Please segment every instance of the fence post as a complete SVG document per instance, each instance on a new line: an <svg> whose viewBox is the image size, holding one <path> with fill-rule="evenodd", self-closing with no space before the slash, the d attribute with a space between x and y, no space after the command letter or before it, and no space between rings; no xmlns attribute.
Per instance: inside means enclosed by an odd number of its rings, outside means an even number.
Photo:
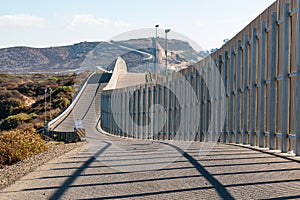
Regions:
<svg viewBox="0 0 300 200"><path fill-rule="evenodd" d="M132 88L128 89L130 90L129 93L129 97L130 113L130 133L129 137L132 138L133 138L134 134L134 125L133 127L134 123L134 91L133 93Z"/></svg>
<svg viewBox="0 0 300 200"><path fill-rule="evenodd" d="M209 140L209 129L210 113L210 96L209 92L210 84L210 63L208 63L210 62L206 63L206 85L207 83L206 92L206 102L205 106L206 112L206 131L205 142L208 142Z"/></svg>
<svg viewBox="0 0 300 200"><path fill-rule="evenodd" d="M248 84L248 35L244 35L244 40L243 59L243 107L242 114L243 118L242 139L242 144L247 144L247 133L248 115L248 86L247 88Z"/></svg>
<svg viewBox="0 0 300 200"><path fill-rule="evenodd" d="M173 118L172 113L172 97L173 79L174 75L171 79L172 80L168 82L168 87L166 89L167 95L168 97L167 104L166 108L168 117L167 116L168 122L168 123L166 127L167 140L171 140L171 132L172 116Z"/></svg>
<svg viewBox="0 0 300 200"><path fill-rule="evenodd" d="M163 122L161 121L162 117L161 118L162 114L162 113L161 109L158 109L157 118L157 140L160 140L161 138L162 133L162 129L160 129L161 125ZM163 85L158 84L157 87L157 104L160 106L162 106L163 101L162 100L163 97L162 92L163 91L161 86Z"/></svg>
<svg viewBox="0 0 300 200"><path fill-rule="evenodd" d="M221 120L221 116L224 116L220 112L225 110L220 108L222 108L222 104L225 100L225 97L222 97L222 92L221 88L222 82L222 75L224 72L222 74L222 68L223 62L222 55L219 55L218 60L218 68L217 73L219 73L219 76L215 76L218 77L217 79L218 93L217 91L218 105L217 110L216 112L218 117L217 118L217 137L219 142L220 140L222 132L223 134L222 129Z"/></svg>
<svg viewBox="0 0 300 200"><path fill-rule="evenodd" d="M231 143L232 143L232 137L234 122L233 117L234 107L234 103L233 99L234 93L233 87L234 83L234 48L232 45L230 48L230 99L229 116L229 123L228 138L228 142Z"/></svg>
<svg viewBox="0 0 300 200"><path fill-rule="evenodd" d="M199 71L200 71L199 82L200 88L200 92L199 109L199 113L200 117L199 118L200 122L199 127L199 141L202 142L203 140L204 133L203 129L204 123L204 112L203 114L204 110L203 108L204 104L204 87L203 78L205 74L204 71L203 67L201 64Z"/></svg>
<svg viewBox="0 0 300 200"><path fill-rule="evenodd" d="M149 84L147 91L147 109L146 107L147 111L147 122L148 128L147 135L147 139L151 139L152 123L153 119L152 116L153 118L152 114L153 114L150 109L152 103L151 96L151 90L152 86L150 85Z"/></svg>
<svg viewBox="0 0 300 200"><path fill-rule="evenodd" d="M122 99L121 104L122 102L122 122L121 120L122 127L121 125L122 129L122 136L125 137L126 131L126 93L124 89L121 89Z"/></svg>
<svg viewBox="0 0 300 200"><path fill-rule="evenodd" d="M188 128L188 141L191 141L191 136L194 135L194 131L193 114L195 108L193 104L193 100L192 96L193 97L192 93L193 93L193 74L192 70L189 74L189 84L187 88L189 88L188 91L188 98L187 100L189 101L188 104L189 123Z"/></svg>
<svg viewBox="0 0 300 200"><path fill-rule="evenodd" d="M235 142L236 144L240 143L240 129L241 115L240 106L241 108L241 103L240 99L241 91L240 83L241 77L241 40L238 40L237 44L237 48L236 67L236 103L235 101L236 106L236 110L235 123L236 127L235 138Z"/></svg>
<svg viewBox="0 0 300 200"><path fill-rule="evenodd" d="M116 135L114 119L114 116L117 116L117 109L115 110L111 113L111 120L112 134L115 135ZM112 95L112 99L113 105L110 105L113 107L116 103L116 95L115 93L111 93L114 95Z"/></svg>
<svg viewBox="0 0 300 200"><path fill-rule="evenodd" d="M258 117L259 121L259 147L264 147L264 143L265 131L264 126L265 128L265 85L266 75L265 77L266 69L266 23L267 22L263 21L261 23L261 29L260 48L260 79L259 83L260 87L259 102L259 113Z"/></svg>
<svg viewBox="0 0 300 200"><path fill-rule="evenodd" d="M127 96L128 111L127 113L128 117L127 115L127 138L129 138L131 134L131 107L132 107L130 102L130 98L131 94L130 96L131 90L130 92L129 88L126 90Z"/></svg>
<svg viewBox="0 0 300 200"><path fill-rule="evenodd" d="M256 61L257 57L256 56L256 52L257 32L255 28L253 30L252 28L251 55L251 86L250 90L251 94L250 99L250 145L253 146L254 146L255 142L256 126L255 128L256 116Z"/></svg>
<svg viewBox="0 0 300 200"><path fill-rule="evenodd" d="M156 132L157 116L155 108L154 110L154 106L156 103L156 99L157 91L156 86L157 88L157 84L153 86L152 91L151 97L152 99L152 104L153 112L152 110L153 115L152 122L153 125L152 128L153 126L152 131L152 140L156 139L155 138L155 134L157 134Z"/></svg>
<svg viewBox="0 0 300 200"><path fill-rule="evenodd" d="M134 88L130 88L132 89L132 138L135 138L135 133L136 135L135 129L136 121L135 123L136 117L136 92Z"/></svg>
<svg viewBox="0 0 300 200"><path fill-rule="evenodd" d="M178 104L177 106L178 102L177 101L178 83L177 84L178 79L176 80L175 78L174 83L174 84L173 88L174 86L173 92L174 90L173 101L173 126L172 139L174 142L176 138L174 138L178 135L177 122L178 122L177 118L178 114L177 115Z"/></svg>
<svg viewBox="0 0 300 200"><path fill-rule="evenodd" d="M295 152L296 156L299 156L300 154L300 122L299 124L300 118L300 0L298 0L297 17L297 38L296 61L297 71L296 90L296 122L299 122L297 123L296 124L296 143Z"/></svg>
<svg viewBox="0 0 300 200"><path fill-rule="evenodd" d="M224 101L226 101L225 109L226 111L225 119L222 132L223 132L223 137L222 142L225 143L226 143L226 138L228 134L227 133L228 129L227 131L228 116L227 118L228 114L228 109L227 111L228 105L226 100L227 98L228 95L229 97L228 89L228 85L227 87L228 81L228 51L225 51L224 56L224 75L223 73L224 80L225 92L226 96L224 97Z"/></svg>
<svg viewBox="0 0 300 200"><path fill-rule="evenodd" d="M287 145L288 137L287 139L288 131L288 102L288 82L289 80L288 75L289 65L288 67L289 61L289 17L290 19L289 12L289 4L284 4L284 11L283 16L284 20L283 24L282 41L282 78L283 76L282 83L282 132L281 151L284 153L288 152L287 151Z"/></svg>
<svg viewBox="0 0 300 200"><path fill-rule="evenodd" d="M199 117L198 117L200 113L199 112L199 99L198 94L199 96L198 78L199 78L198 75L198 70L195 70L194 75L194 84L195 98L197 98L193 100L195 100L194 105L194 114L193 118L194 128L193 126L194 132L194 140L192 141L197 141L198 135L199 135L198 128L199 122L198 124Z"/></svg>
<svg viewBox="0 0 300 200"><path fill-rule="evenodd" d="M136 91L136 99L135 97L136 103L136 121L135 119L136 127L136 137L137 139L140 138L141 133L139 127L139 126L141 123L141 118L142 120L141 113L141 109L140 104L141 100L140 96L141 88L137 88Z"/></svg>
<svg viewBox="0 0 300 200"><path fill-rule="evenodd" d="M182 98L184 114L183 121L184 126L183 127L183 141L186 141L187 139L187 134L188 134L187 132L188 124L187 122L189 121L188 117L188 113L187 108L188 102L186 101L187 99L187 78L184 74L184 77L183 84L181 89L183 94L183 100Z"/></svg>
<svg viewBox="0 0 300 200"><path fill-rule="evenodd" d="M135 103L134 98L134 90L133 92L131 87L129 93L129 95L130 105L129 103L130 107L130 120L131 118L130 123L130 138L133 138L134 136L134 101Z"/></svg>
<svg viewBox="0 0 300 200"><path fill-rule="evenodd" d="M275 142L276 114L276 68L277 68L276 64L277 56L276 57L277 49L277 21L277 14L278 13L274 12L272 14L271 30L270 57L270 81L271 79L270 86L270 104L269 113L270 117L269 118L269 126L270 124L269 131L270 131L269 138L269 149L274 150L275 148Z"/></svg>
<svg viewBox="0 0 300 200"><path fill-rule="evenodd" d="M112 93L110 93L109 96L109 133L112 133L112 108L111 110L112 104L111 106L112 100Z"/></svg>
<svg viewBox="0 0 300 200"><path fill-rule="evenodd" d="M114 125L117 137L118 135L119 137L119 125L118 127L117 123L119 119L120 113L120 106L119 102L120 104L119 98L119 94L117 90L116 96L116 100L117 108L116 112L117 116L115 117L113 117Z"/></svg>
<svg viewBox="0 0 300 200"><path fill-rule="evenodd" d="M211 132L211 141L214 142L215 142L216 130L216 68L217 68L216 64L216 60L214 59L215 60L211 60L211 65L210 63L211 70L211 74L210 89L211 98L210 96L211 102L211 120L210 124L212 125Z"/></svg>
<svg viewBox="0 0 300 200"><path fill-rule="evenodd" d="M139 88L139 103L138 101L139 105L139 125L138 123L139 131L139 137L137 138L144 139L144 105L145 103L144 98L145 94L144 90L144 86L141 86L140 90Z"/></svg>
<svg viewBox="0 0 300 200"><path fill-rule="evenodd" d="M118 97L118 103L117 101L118 105L118 117L116 122L115 123L117 128L118 134L118 136L121 136L121 124L119 124L122 119L121 117L122 117L121 115L122 111L122 107L121 94L119 90L117 91Z"/></svg>

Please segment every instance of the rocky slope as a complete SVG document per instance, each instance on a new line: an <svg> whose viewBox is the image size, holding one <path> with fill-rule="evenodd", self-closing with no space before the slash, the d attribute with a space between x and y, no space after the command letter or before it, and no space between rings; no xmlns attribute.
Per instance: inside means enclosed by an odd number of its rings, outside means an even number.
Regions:
<svg viewBox="0 0 300 200"><path fill-rule="evenodd" d="M142 38L123 41L97 42L83 42L67 46L43 48L19 47L4 48L0 50L0 73L30 73L69 72L90 69L92 70L102 68L100 69L113 70L114 62L118 56L122 56L126 60L129 70L133 72L141 72L153 70L153 66L154 42L152 38ZM200 55L186 42L178 40L168 40L168 50L169 69L180 69L190 64L190 61L194 62L201 59ZM161 69L165 62L164 43L164 38L159 38L158 43L158 59L161 64Z"/></svg>

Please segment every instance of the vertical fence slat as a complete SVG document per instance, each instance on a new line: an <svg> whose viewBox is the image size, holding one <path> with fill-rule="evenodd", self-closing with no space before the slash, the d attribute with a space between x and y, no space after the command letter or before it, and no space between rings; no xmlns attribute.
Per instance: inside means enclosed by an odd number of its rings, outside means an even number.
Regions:
<svg viewBox="0 0 300 200"><path fill-rule="evenodd" d="M210 96L211 102L211 120L210 124L212 125L211 132L211 141L214 142L215 142L216 130L216 96L216 80L215 76L216 70L216 59L215 59L211 61L211 79L210 83L211 85L210 89L211 98Z"/></svg>
<svg viewBox="0 0 300 200"><path fill-rule="evenodd" d="M170 82L169 81L167 90L168 94L168 105L166 109L167 109L169 122L168 121L167 128L166 132L168 140L171 140L171 132L172 116L172 97L173 81L173 77Z"/></svg>
<svg viewBox="0 0 300 200"><path fill-rule="evenodd" d="M209 114L210 108L209 110L210 106L210 97L209 90L210 86L209 88L210 78L210 68L209 63L206 63L206 80L207 84L206 93L206 102L205 107L206 111L206 115L205 119L206 125L205 129L206 131L205 141L208 142L209 140L209 121L210 117Z"/></svg>
<svg viewBox="0 0 300 200"><path fill-rule="evenodd" d="M297 38L296 61L297 72L296 89L296 121L299 123L296 123L296 143L295 152L296 156L299 156L300 154L300 122L299 124L300 118L300 0L298 0L297 17Z"/></svg>
<svg viewBox="0 0 300 200"><path fill-rule="evenodd" d="M242 134L242 144L247 144L247 134L248 116L248 86L248 63L248 34L244 35L244 41L243 60L243 108L242 112L243 120L242 118L243 123Z"/></svg>
<svg viewBox="0 0 300 200"><path fill-rule="evenodd" d="M192 135L194 134L194 130L193 125L194 125L193 120L194 120L193 113L194 110L193 103L192 93L193 91L192 87L193 83L193 72L191 71L189 75L189 85L186 86L190 89L188 89L188 99L187 99L189 107L188 108L189 118L188 135L188 141L191 141Z"/></svg>
<svg viewBox="0 0 300 200"><path fill-rule="evenodd" d="M160 129L162 121L161 123L161 121L162 117L161 119L162 112L161 109L158 109L157 112L157 118L155 119L157 122L157 135L156 139L159 140L161 137L161 129ZM161 93L162 89L160 84L158 84L157 87L157 93L156 97L157 97L156 103L159 105L163 104L162 103L162 99L161 99L162 97Z"/></svg>
<svg viewBox="0 0 300 200"><path fill-rule="evenodd" d="M144 99L145 94L144 92L144 88L140 88L139 97L140 101L139 99L139 109L140 115L139 122L138 127L139 125L139 137L137 138L143 139L144 137L144 102L145 104Z"/></svg>
<svg viewBox="0 0 300 200"><path fill-rule="evenodd" d="M184 81L183 82L182 78L179 78L178 91L179 97L181 100L178 105L178 113L179 115L177 120L179 121L178 134L178 141L179 141L183 138L183 134L184 130L183 128L184 126L182 121L184 118L183 113L184 115L184 105L180 105L180 102L182 102L183 94L182 89Z"/></svg>
<svg viewBox="0 0 300 200"><path fill-rule="evenodd" d="M199 114L200 116L199 109L199 97L198 99L199 91L198 83L199 81L198 70L195 70L194 79L195 77L194 82L194 88L196 100L195 98L196 103L195 101L194 104L194 115L193 119L194 123L194 141L197 141L198 136L200 137L198 130L199 120Z"/></svg>
<svg viewBox="0 0 300 200"><path fill-rule="evenodd" d="M152 106L151 115L150 131L150 139L152 139L153 141L154 137L155 131L154 133L155 127L155 110L152 108L154 108L155 100L155 85L153 85L152 87L151 85L150 94L150 109Z"/></svg>
<svg viewBox="0 0 300 200"><path fill-rule="evenodd" d="M164 124L162 124L161 137L162 140L166 140L166 138L165 138L167 134L166 135L167 131L168 130L166 130L168 126L168 110L166 109L167 107L167 83L169 82L167 82L161 86L163 88L161 89L162 95L162 102L161 100L163 110L162 111L162 118L164 117L166 120ZM167 80L170 80L170 76L169 79Z"/></svg>
<svg viewBox="0 0 300 200"><path fill-rule="evenodd" d="M227 100L227 96L229 96L228 91L228 85L227 87L228 83L228 51L225 51L224 56L224 75L223 73L224 80L225 92L226 96L224 97L225 99L224 99L226 103L225 108L226 113L225 118L225 119L222 132L223 136L222 135L223 141L221 142L226 143L226 138L228 134L227 135L228 129L227 130L228 125L227 127L228 119L228 109L227 111L228 106L227 101L225 100Z"/></svg>
<svg viewBox="0 0 300 200"><path fill-rule="evenodd" d="M130 101L130 137L133 138L134 136L134 107L135 103L134 98L134 92L132 88L131 87L129 95Z"/></svg>
<svg viewBox="0 0 300 200"><path fill-rule="evenodd" d="M260 82L259 80L260 85L259 104L259 113L258 117L259 121L259 147L264 147L264 143L265 129L264 130L265 124L265 83L266 75L265 77L266 65L266 23L267 22L263 21L261 23L261 29L260 48Z"/></svg>
<svg viewBox="0 0 300 200"><path fill-rule="evenodd" d="M234 83L234 48L232 45L230 48L230 98L229 115L229 123L228 138L228 142L231 143L232 143L232 137L234 122L233 118L234 102L234 87L233 89Z"/></svg>
<svg viewBox="0 0 300 200"><path fill-rule="evenodd" d="M257 37L257 32L255 28L253 29L252 30L251 49L251 88L250 107L250 144L252 147L255 143L255 134L256 130L255 126L256 118L256 61L257 57L256 55L257 51L256 47Z"/></svg>
<svg viewBox="0 0 300 200"><path fill-rule="evenodd" d="M181 120L182 127L181 130L181 140L184 141L185 139L186 123L186 109L185 94L186 90L185 89L185 82L186 80L184 76L182 79L182 84L180 86L181 97L182 107L181 107L183 116L180 117L182 117Z"/></svg>
<svg viewBox="0 0 300 200"><path fill-rule="evenodd" d="M283 24L282 41L282 77L283 75L282 84L282 126L281 151L284 153L288 152L287 151L287 145L288 137L287 139L288 129L288 83L289 79L288 76L288 71L289 65L288 67L289 61L289 4L285 4L284 7L284 20Z"/></svg>
<svg viewBox="0 0 300 200"><path fill-rule="evenodd" d="M217 79L218 81L218 90L217 94L218 98L218 107L216 112L218 116L217 123L217 137L219 142L221 138L223 132L222 131L221 116L220 112L224 112L224 110L221 110L222 106L222 104L225 100L225 97L222 97L222 86L221 88L222 84L221 81L223 81L222 78L222 68L223 64L222 55L219 55L218 61L219 59L219 65L218 63L219 70L216 72L220 74L219 75Z"/></svg>
<svg viewBox="0 0 300 200"><path fill-rule="evenodd" d="M177 93L178 91L177 86L178 88L177 84L178 85L177 81L179 80L175 79L174 82L174 87L173 92L174 90L173 101L173 120L174 118L173 127L172 138L174 142L176 140L175 136L176 137L178 133L177 130L177 114L178 116L177 111Z"/></svg>
<svg viewBox="0 0 300 200"><path fill-rule="evenodd" d="M204 71L203 66L200 66L200 71L199 82L200 92L199 109L199 115L200 113L199 120L200 120L199 125L199 132L200 136L199 137L199 141L203 142L204 130L203 132L204 128L204 85L203 81L204 75Z"/></svg>
<svg viewBox="0 0 300 200"><path fill-rule="evenodd" d="M270 101L269 116L270 114L269 121L269 132L270 130L269 139L269 147L271 150L275 149L275 143L276 113L276 78L277 64L276 66L277 54L276 50L277 48L277 13L273 11L272 16L271 29L271 33L270 52L270 62L269 60L270 66L270 80L271 78L270 87Z"/></svg>
<svg viewBox="0 0 300 200"><path fill-rule="evenodd" d="M240 105L241 107L240 101L241 87L240 89L241 71L241 40L238 40L237 45L237 55L236 62L236 103L235 101L236 107L235 124L236 124L235 135L235 142L236 144L240 143L240 124L241 118Z"/></svg>

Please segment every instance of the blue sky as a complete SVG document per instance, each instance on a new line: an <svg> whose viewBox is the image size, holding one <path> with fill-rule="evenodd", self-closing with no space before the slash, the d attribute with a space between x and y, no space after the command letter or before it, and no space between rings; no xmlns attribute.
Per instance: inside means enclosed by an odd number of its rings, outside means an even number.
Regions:
<svg viewBox="0 0 300 200"><path fill-rule="evenodd" d="M98 41L109 40L114 36L127 31L145 28L152 28L155 24L159 24L162 29L169 28L192 39L204 49L209 49L219 47L223 44L223 39L232 37L237 33L266 8L276 0L186 0L182 1L178 0L165 0L161 1L157 0L148 1L136 0L129 0L125 1L119 0L35 0L2 0L0 8L0 47L21 46L46 47L51 46L66 45L84 41Z"/></svg>

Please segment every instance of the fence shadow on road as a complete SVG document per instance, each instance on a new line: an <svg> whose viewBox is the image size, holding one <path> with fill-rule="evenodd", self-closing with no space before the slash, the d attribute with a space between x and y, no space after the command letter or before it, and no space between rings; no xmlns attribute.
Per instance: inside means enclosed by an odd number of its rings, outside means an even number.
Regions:
<svg viewBox="0 0 300 200"><path fill-rule="evenodd" d="M95 161L97 157L101 155L107 149L111 146L111 143L105 142L103 142L107 144L101 149L93 156L88 159L88 160L84 162L82 166L77 169L61 186L50 198L50 200L54 200L58 199L63 196L64 193L69 187L81 174L89 165Z"/></svg>

